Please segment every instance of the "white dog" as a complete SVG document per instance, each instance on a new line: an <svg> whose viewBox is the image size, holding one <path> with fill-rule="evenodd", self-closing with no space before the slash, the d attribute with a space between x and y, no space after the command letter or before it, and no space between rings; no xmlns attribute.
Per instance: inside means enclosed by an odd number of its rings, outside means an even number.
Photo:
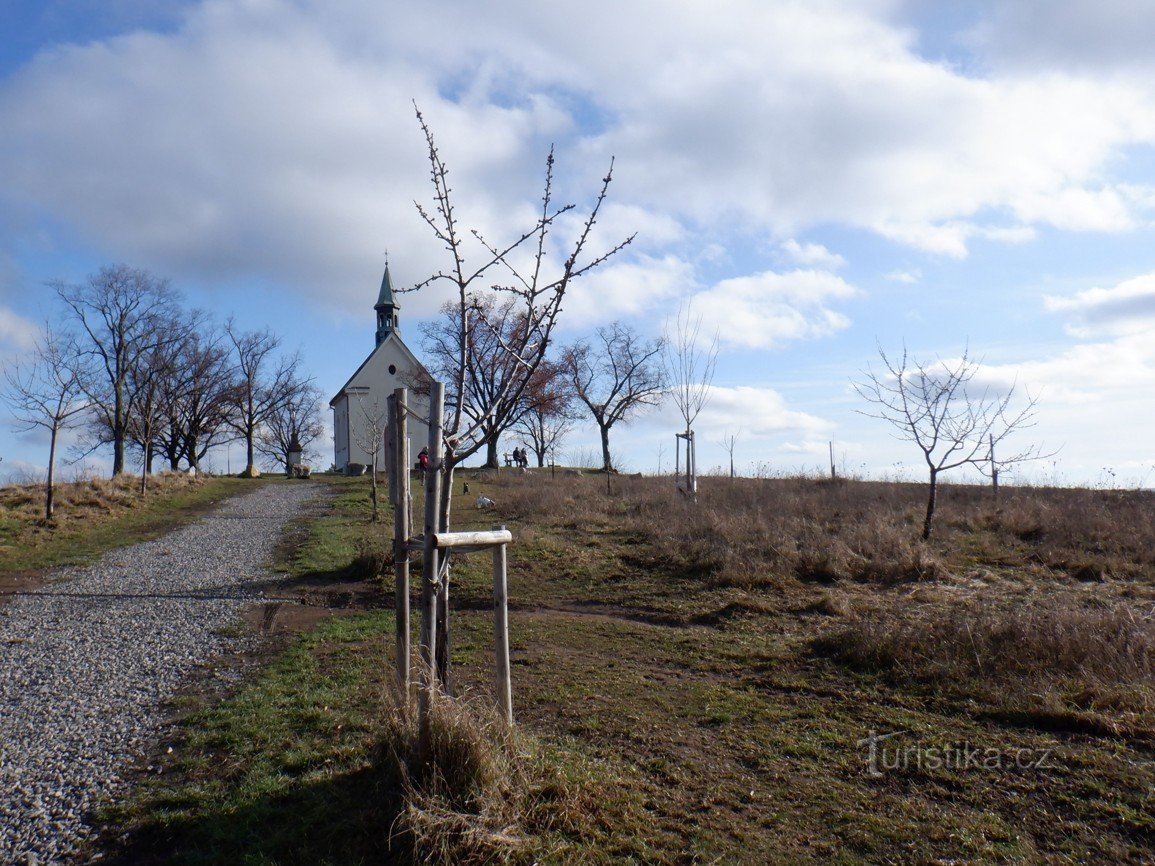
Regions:
<svg viewBox="0 0 1155 866"><path fill-rule="evenodd" d="M494 500L484 495L479 495L476 501L476 508L481 509L492 509L496 506Z"/></svg>

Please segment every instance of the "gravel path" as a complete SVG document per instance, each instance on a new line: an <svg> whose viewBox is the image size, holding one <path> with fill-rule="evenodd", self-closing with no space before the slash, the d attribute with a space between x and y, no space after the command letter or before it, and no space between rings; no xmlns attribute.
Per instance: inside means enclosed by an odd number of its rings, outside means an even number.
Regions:
<svg viewBox="0 0 1155 866"><path fill-rule="evenodd" d="M194 668L215 655L241 651L251 639L236 627L239 613L277 580L265 567L283 525L323 492L320 485L275 483L228 501L203 520L154 541L112 551L91 567L62 571L67 580L19 597L0 609L0 864L40 864L60 862L92 833L82 818L94 805L116 795L124 772L162 739L166 730L163 707Z"/></svg>

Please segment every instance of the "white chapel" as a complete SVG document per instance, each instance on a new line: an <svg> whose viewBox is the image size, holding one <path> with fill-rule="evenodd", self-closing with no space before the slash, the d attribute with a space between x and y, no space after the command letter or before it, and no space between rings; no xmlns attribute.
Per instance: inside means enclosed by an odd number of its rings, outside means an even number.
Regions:
<svg viewBox="0 0 1155 866"><path fill-rule="evenodd" d="M411 412L408 423L410 450L413 461L427 439L427 425L419 419L427 416L427 397L413 392L414 384L431 378L423 365L402 340L398 327L398 306L395 301L387 262L375 308L376 316L375 348L329 403L333 411L334 428L335 468L344 472L349 464L373 465L373 446L382 447L381 436L373 436L373 430L383 431L387 409L387 398L399 387L410 387L408 402ZM384 453L378 453L378 465L382 463Z"/></svg>

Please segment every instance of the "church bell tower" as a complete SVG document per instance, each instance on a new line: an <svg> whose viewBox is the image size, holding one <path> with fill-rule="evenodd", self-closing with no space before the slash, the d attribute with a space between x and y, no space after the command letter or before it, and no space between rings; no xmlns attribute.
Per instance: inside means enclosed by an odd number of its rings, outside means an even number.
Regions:
<svg viewBox="0 0 1155 866"><path fill-rule="evenodd" d="M387 259L378 299L374 306L377 324L376 333L376 345L380 345L390 333L398 329L398 320L397 311L400 307L395 303L388 262Z"/></svg>

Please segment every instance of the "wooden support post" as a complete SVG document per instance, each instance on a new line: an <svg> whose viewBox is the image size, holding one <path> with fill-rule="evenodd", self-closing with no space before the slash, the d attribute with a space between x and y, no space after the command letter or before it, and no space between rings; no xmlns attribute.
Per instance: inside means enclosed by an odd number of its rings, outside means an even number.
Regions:
<svg viewBox="0 0 1155 866"><path fill-rule="evenodd" d="M507 581L507 550L505 542L493 546L493 579L496 677L497 683L497 709L508 726L513 724L513 719L509 646ZM505 532L505 526L499 526L496 530Z"/></svg>
<svg viewBox="0 0 1155 866"><path fill-rule="evenodd" d="M404 706L408 707L410 698L410 660L409 553L408 540L410 520L410 480L407 426L407 388L397 388L391 400L390 409L393 446L391 468L394 514L395 627L396 633L396 672Z"/></svg>
<svg viewBox="0 0 1155 866"><path fill-rule="evenodd" d="M433 381L430 388L428 428L428 467L425 480L425 494L421 639L420 643L421 669L419 701L419 719L422 733L427 735L430 709L438 688L436 663L437 653L437 609L439 558L434 536L440 527L440 480L444 457L443 446L444 384Z"/></svg>
<svg viewBox="0 0 1155 866"><path fill-rule="evenodd" d="M398 494L398 480L396 472L397 426L397 404L396 394L386 397L386 421L383 432L384 448L383 458L386 472L390 504L396 507Z"/></svg>

